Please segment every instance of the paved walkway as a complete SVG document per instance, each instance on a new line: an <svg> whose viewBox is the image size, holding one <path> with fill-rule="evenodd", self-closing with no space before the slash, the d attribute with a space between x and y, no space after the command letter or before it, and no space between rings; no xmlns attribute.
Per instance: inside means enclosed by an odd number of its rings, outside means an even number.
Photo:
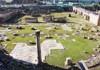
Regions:
<svg viewBox="0 0 100 70"><path fill-rule="evenodd" d="M36 45L34 46L28 46L27 44L23 43L18 43L10 54L12 56L15 58L29 62L36 64L37 64L38 60L37 62L37 49ZM56 40L45 40L41 45L42 61L44 61L46 56L50 54L52 49L64 49L62 44L61 43L57 43Z"/></svg>
<svg viewBox="0 0 100 70"><path fill-rule="evenodd" d="M42 60L44 61L45 60L45 56L49 55L51 52L51 50L56 49L64 49L63 45L61 43L57 43L57 41L55 40L45 40L41 45L42 52L41 50L42 56Z"/></svg>
<svg viewBox="0 0 100 70"><path fill-rule="evenodd" d="M6 30L0 30L0 35L3 34L4 34L9 31L12 31L8 29L4 29Z"/></svg>
<svg viewBox="0 0 100 70"><path fill-rule="evenodd" d="M29 62L37 64L37 50L36 46L28 46L27 44L23 43L18 43L10 54L12 56L15 58Z"/></svg>

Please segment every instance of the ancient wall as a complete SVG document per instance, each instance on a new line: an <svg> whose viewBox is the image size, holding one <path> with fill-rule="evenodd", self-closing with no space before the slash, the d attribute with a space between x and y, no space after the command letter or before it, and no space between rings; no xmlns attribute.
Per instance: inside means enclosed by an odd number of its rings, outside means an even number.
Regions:
<svg viewBox="0 0 100 70"><path fill-rule="evenodd" d="M95 25L100 25L99 19L100 21L100 16L95 14L89 14L90 18L90 20L89 21Z"/></svg>
<svg viewBox="0 0 100 70"><path fill-rule="evenodd" d="M73 11L77 14L81 15L84 19L89 21L90 22L95 25L100 25L100 15L93 12L80 7L73 7Z"/></svg>

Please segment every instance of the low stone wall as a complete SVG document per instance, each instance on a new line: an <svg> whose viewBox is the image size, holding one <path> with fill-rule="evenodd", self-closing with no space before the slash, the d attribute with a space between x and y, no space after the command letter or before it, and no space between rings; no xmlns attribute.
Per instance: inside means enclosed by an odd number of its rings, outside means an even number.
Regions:
<svg viewBox="0 0 100 70"><path fill-rule="evenodd" d="M25 22L28 23L33 23L34 21L34 23L38 22L38 18L36 17L32 18L25 18Z"/></svg>

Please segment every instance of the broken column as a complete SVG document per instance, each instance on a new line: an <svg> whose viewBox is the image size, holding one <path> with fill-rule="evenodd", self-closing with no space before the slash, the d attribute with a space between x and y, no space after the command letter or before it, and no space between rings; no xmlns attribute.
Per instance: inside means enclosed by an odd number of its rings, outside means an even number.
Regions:
<svg viewBox="0 0 100 70"><path fill-rule="evenodd" d="M40 65L42 65L41 53L40 40L40 30L36 30L35 34L36 36L36 41L37 47L38 59L38 65L42 66Z"/></svg>

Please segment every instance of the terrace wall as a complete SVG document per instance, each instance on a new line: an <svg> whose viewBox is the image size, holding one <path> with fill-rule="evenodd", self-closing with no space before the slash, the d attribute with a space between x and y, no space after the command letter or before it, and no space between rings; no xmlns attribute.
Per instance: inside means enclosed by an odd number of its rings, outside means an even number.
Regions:
<svg viewBox="0 0 100 70"><path fill-rule="evenodd" d="M94 24L96 25L100 25L100 16L99 15L91 14L90 15L90 20L89 21Z"/></svg>
<svg viewBox="0 0 100 70"><path fill-rule="evenodd" d="M16 10L13 11L7 12L0 14L0 23L4 23L12 18L20 12Z"/></svg>
<svg viewBox="0 0 100 70"><path fill-rule="evenodd" d="M80 7L73 7L73 11L77 14L81 15L84 19L89 21L90 22L95 25L100 25L100 15L93 12Z"/></svg>
<svg viewBox="0 0 100 70"><path fill-rule="evenodd" d="M29 12L35 14L33 13L37 14L35 13L40 14L47 14L55 12L59 12L68 11L73 11L73 8L70 6L66 7L54 6L42 5L35 5L37 6L32 6L34 7L30 10L29 8Z"/></svg>

